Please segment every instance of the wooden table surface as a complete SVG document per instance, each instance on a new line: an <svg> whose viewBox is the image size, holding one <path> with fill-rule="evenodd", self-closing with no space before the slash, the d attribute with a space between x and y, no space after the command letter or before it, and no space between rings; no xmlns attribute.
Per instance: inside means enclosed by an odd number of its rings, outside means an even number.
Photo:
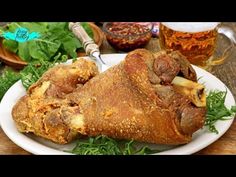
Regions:
<svg viewBox="0 0 236 177"><path fill-rule="evenodd" d="M218 140L204 149L196 153L197 154L236 154L236 121L234 121L232 125L226 133ZM223 65L217 66L213 68L212 73L216 76L227 85L232 92L235 98L236 98L236 49L235 49L232 54L226 61ZM27 152L12 142L4 133L0 127L0 154L29 154L31 153ZM157 51L159 50L159 46L158 39L154 37L146 47L148 49L152 51ZM115 53L116 51L108 44L106 40L105 39L101 47L101 53ZM236 23L224 23L224 24L233 28L236 33ZM220 44L223 45L225 44Z"/></svg>

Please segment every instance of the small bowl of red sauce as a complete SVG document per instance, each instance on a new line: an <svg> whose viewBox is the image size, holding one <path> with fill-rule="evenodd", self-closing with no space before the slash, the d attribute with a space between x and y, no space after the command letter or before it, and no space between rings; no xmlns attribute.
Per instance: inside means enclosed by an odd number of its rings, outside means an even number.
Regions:
<svg viewBox="0 0 236 177"><path fill-rule="evenodd" d="M150 22L105 22L103 25L103 30L106 36L106 38L110 45L117 50L125 51L127 52L138 48L142 48L146 46L151 39L152 35L153 24Z"/></svg>

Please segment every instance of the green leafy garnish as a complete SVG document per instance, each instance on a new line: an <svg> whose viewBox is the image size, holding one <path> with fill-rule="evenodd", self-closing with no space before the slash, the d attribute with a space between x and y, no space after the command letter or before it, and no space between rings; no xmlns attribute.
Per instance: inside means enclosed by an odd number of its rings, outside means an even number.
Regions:
<svg viewBox="0 0 236 177"><path fill-rule="evenodd" d="M53 62L41 60L36 61L32 62L31 62L21 71L20 72L20 77L23 85L26 89L27 90L31 85L39 80L43 74L51 68L57 63L65 62L68 58L67 56L63 55L60 54L62 53L58 53L58 55L54 57L54 61ZM58 61L58 60L61 56L61 61Z"/></svg>
<svg viewBox="0 0 236 177"><path fill-rule="evenodd" d="M67 151L74 154L79 155L143 155L150 154L157 151L152 150L145 146L141 148L136 148L133 140L129 141L125 141L115 140L106 136L102 135L99 136L95 137L89 137L88 139L84 140L78 140L76 145L73 149L72 151Z"/></svg>
<svg viewBox="0 0 236 177"><path fill-rule="evenodd" d="M9 50L14 53L16 53L18 49L18 42L11 40L3 40L3 46Z"/></svg>
<svg viewBox="0 0 236 177"><path fill-rule="evenodd" d="M19 57L25 61L29 62L37 60L41 60L54 61L54 57L61 53L61 57L65 55L71 58L77 58L77 50L83 49L81 43L68 28L68 22L48 22L50 23L44 22L15 22L8 24L4 31L15 32L16 29L20 27L27 28L31 32L37 32L40 34L40 38L29 41L23 43L19 43L15 41L4 39L3 42L3 46L12 52L16 53ZM90 27L87 22L82 22L81 24L90 37L93 37L93 33ZM59 61L62 58L58 58Z"/></svg>
<svg viewBox="0 0 236 177"><path fill-rule="evenodd" d="M0 101L9 88L17 81L20 79L21 79L23 86L27 89L41 77L47 70L55 65L55 62L42 61L41 59L41 61L37 61L29 63L22 71L18 72L12 71L14 70L8 69L4 70L0 77Z"/></svg>
<svg viewBox="0 0 236 177"><path fill-rule="evenodd" d="M20 75L17 73L10 69L5 69L7 70L4 70L0 77L0 102L2 98L6 92L16 81L20 79Z"/></svg>
<svg viewBox="0 0 236 177"><path fill-rule="evenodd" d="M23 85L26 89L27 90L31 85L39 80L39 79L47 70L55 65L59 56L56 56L54 62L44 61L42 60L31 62L22 70L20 72L16 72L10 69L8 69L4 70L0 77L0 101L6 92L17 80L21 79ZM61 57L65 59L60 62L64 62L68 58L64 56ZM59 54L60 56L62 55L60 54Z"/></svg>
<svg viewBox="0 0 236 177"><path fill-rule="evenodd" d="M38 81L39 79L47 70L55 65L55 63L50 62L41 60L41 61L32 62L27 65L20 73L20 76L23 86L27 89L34 83Z"/></svg>
<svg viewBox="0 0 236 177"><path fill-rule="evenodd" d="M216 129L215 124L218 120L228 120L233 118L230 116L234 115L235 112L236 114L236 106L232 106L229 110L225 105L225 100L227 93L227 91L223 91L213 90L215 91L210 91L206 99L207 114L206 115L205 126L207 126L210 132L217 133L218 135L218 130Z"/></svg>

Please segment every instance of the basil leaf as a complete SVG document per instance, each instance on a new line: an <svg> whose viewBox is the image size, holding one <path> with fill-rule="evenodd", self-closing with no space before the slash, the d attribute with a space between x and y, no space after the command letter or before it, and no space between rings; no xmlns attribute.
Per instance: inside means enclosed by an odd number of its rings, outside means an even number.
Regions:
<svg viewBox="0 0 236 177"><path fill-rule="evenodd" d="M22 43L18 43L18 56L22 59L29 62L30 60L31 62L31 56L29 52L28 42L24 42Z"/></svg>
<svg viewBox="0 0 236 177"><path fill-rule="evenodd" d="M4 73L1 73L0 80L0 102L2 98L6 92L16 81L20 79L20 75L12 70L11 69L7 69L2 72Z"/></svg>
<svg viewBox="0 0 236 177"><path fill-rule="evenodd" d="M12 40L8 40L4 39L3 42L4 47L10 51L14 53L16 53L18 50L18 42Z"/></svg>

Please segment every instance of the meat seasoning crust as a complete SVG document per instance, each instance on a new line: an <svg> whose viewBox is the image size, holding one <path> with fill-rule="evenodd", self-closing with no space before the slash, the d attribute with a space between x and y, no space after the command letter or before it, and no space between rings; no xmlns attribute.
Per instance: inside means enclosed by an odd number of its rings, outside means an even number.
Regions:
<svg viewBox="0 0 236 177"><path fill-rule="evenodd" d="M60 89L57 89L57 84L54 84L57 95L52 94L51 99L58 99L58 94L60 97L60 104L54 107L50 105L50 112L45 113L44 118L36 118L45 122L45 115L51 120L55 120L55 117L59 117L65 127L68 127L67 136L62 136L63 132L58 133L57 126L52 123L56 123L52 121L47 121L49 127L54 127L54 131L40 134L34 130L28 128L27 121L35 121L29 113L33 108L29 106L30 102L30 96L19 101L13 110L13 117L22 132L33 132L36 134L62 144L66 143L70 141L79 134L91 136L106 135L113 138L133 140L150 143L175 145L187 143L191 140L192 134L203 126L205 117L206 107L196 107L187 93L179 91L183 84L181 86L176 83L172 83L173 79L177 76L189 81L185 83L196 82L196 74L190 64L182 55L177 52L167 51L162 51L154 54L144 49L138 49L129 53L123 62L109 69L105 72L97 75L95 71L91 75L90 80L81 84L76 88L70 89L70 93L66 93L60 94ZM21 128L22 122L17 114L21 114L24 118L24 128ZM16 112L17 107L24 107L24 111L20 113ZM75 133L67 138L70 131ZM47 88L43 94L55 92L48 92ZM58 135L63 138L54 138ZM27 94L32 96L33 92ZM54 132L53 136L49 135ZM49 77L46 81L50 81ZM33 115L37 115L36 111ZM35 87L38 87L37 82Z"/></svg>
<svg viewBox="0 0 236 177"><path fill-rule="evenodd" d="M186 96L176 93L170 85L171 80L174 78L172 73L168 69L171 62L176 63L172 65L177 67L178 72L173 71L175 75L181 72L182 64L175 60L165 53L155 56L146 50L140 49L129 53L126 58L125 61L103 73L87 82L81 90L77 93L73 93L71 99L75 102L79 102L84 118L84 123L85 127L84 134L94 136L102 134L110 137L122 139L133 139L138 141L162 144L182 144L191 141L191 134L203 126L205 113L205 108L198 108L192 105L190 100ZM153 70L153 64L164 57L168 57L170 61L166 68L162 68L164 77L171 77L169 85L161 85L161 79L159 83L154 84L150 83L149 72L159 72ZM188 73L194 81L196 80L196 72ZM184 62L188 64L186 70L193 71L188 61ZM188 110L192 113L189 115L185 114ZM185 118L188 122L183 122ZM162 79L161 75L157 77ZM166 66L160 66L160 68ZM195 116L193 118L191 114ZM163 72L168 71L169 73Z"/></svg>

